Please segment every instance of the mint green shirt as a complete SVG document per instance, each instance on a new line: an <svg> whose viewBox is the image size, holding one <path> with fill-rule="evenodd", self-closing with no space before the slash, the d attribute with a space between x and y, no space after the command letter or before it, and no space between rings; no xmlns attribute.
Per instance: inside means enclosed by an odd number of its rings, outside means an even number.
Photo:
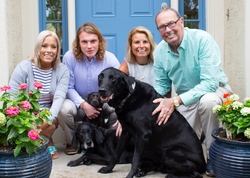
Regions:
<svg viewBox="0 0 250 178"><path fill-rule="evenodd" d="M218 46L212 36L206 32L201 30L194 29L184 28L184 35L181 43L177 50L178 50L179 54L174 53L171 49L169 45L163 40L160 42L154 51L154 73L156 84L154 87L159 94L164 95L171 89L173 83L176 92L180 97L184 105L186 106L197 103L200 98L205 94L211 92L215 92L218 88L220 83L226 85L228 80L227 76L225 74L221 68L221 54Z"/></svg>

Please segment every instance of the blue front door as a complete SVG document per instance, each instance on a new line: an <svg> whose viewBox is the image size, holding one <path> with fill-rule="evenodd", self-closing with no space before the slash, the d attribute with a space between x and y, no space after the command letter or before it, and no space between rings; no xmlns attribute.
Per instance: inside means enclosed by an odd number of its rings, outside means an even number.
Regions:
<svg viewBox="0 0 250 178"><path fill-rule="evenodd" d="M158 44L161 40L161 36L156 28L155 21L155 17L161 9L161 5L164 1L169 5L169 0L106 0L76 0L76 30L81 25L86 22L92 22L100 29L108 44L108 51L109 51L116 55L121 64L124 60L126 48L127 35L131 29L137 26L143 26L150 30L154 37L155 42Z"/></svg>

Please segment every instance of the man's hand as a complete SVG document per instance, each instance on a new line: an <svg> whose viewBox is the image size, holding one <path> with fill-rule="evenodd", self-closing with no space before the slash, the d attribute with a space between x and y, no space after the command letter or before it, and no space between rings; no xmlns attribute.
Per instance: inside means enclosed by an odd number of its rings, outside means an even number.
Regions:
<svg viewBox="0 0 250 178"><path fill-rule="evenodd" d="M160 113L156 122L156 124L161 125L162 123L165 124L166 124L166 123L174 110L175 106L174 107L174 102L173 98L168 99L162 98L158 98L160 99L156 99L152 102L155 103L160 103L158 107L153 111L152 116L159 112L160 112Z"/></svg>
<svg viewBox="0 0 250 178"><path fill-rule="evenodd" d="M80 107L83 109L86 115L89 119L93 119L97 118L100 113L99 111L103 110L101 109L103 108L96 108L92 106L88 103L84 101L85 102L81 103Z"/></svg>

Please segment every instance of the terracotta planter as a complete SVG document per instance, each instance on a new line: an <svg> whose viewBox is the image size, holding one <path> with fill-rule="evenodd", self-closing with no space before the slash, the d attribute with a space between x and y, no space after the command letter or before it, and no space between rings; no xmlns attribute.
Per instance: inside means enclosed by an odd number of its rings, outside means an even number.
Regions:
<svg viewBox="0 0 250 178"><path fill-rule="evenodd" d="M49 141L46 137L46 143L39 148L37 149L37 153L32 153L29 157L29 154L25 152L20 152L20 154L16 157L14 156L13 151L0 151L0 177L20 177L24 178L28 177L32 178L37 177L49 178L51 172L52 166L52 161L51 156L47 148Z"/></svg>
<svg viewBox="0 0 250 178"><path fill-rule="evenodd" d="M223 130L222 128L218 128L218 129L213 130L212 135L215 139L210 148L210 159L216 178L224 178L228 177L233 178L249 178L250 176L250 142L246 142L230 140L223 138L218 137L216 134Z"/></svg>

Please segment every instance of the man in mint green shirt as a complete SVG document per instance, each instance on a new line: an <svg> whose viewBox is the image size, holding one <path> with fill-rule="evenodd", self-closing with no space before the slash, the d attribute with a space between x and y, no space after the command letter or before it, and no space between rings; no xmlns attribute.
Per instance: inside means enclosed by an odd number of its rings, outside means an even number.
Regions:
<svg viewBox="0 0 250 178"><path fill-rule="evenodd" d="M157 99L153 102L161 104L153 111L153 115L160 111L160 114L157 121L157 125L165 124L175 108L185 117L196 133L199 138L201 135L201 131L204 131L206 138L205 142L207 153L207 168L206 173L209 177L214 175L209 159L209 149L213 139L211 135L212 130L219 127L219 121L216 120L216 115L212 111L213 105L222 104L224 93L232 93L230 86L226 83L229 81L227 77L221 68L221 58L220 49L211 35L206 32L201 30L184 28L184 20L176 10L169 8L160 11L157 15L155 20L158 29L163 39L158 45L154 52L154 74L156 82L155 88L157 92L164 96L171 88L173 83L177 96L172 98Z"/></svg>

